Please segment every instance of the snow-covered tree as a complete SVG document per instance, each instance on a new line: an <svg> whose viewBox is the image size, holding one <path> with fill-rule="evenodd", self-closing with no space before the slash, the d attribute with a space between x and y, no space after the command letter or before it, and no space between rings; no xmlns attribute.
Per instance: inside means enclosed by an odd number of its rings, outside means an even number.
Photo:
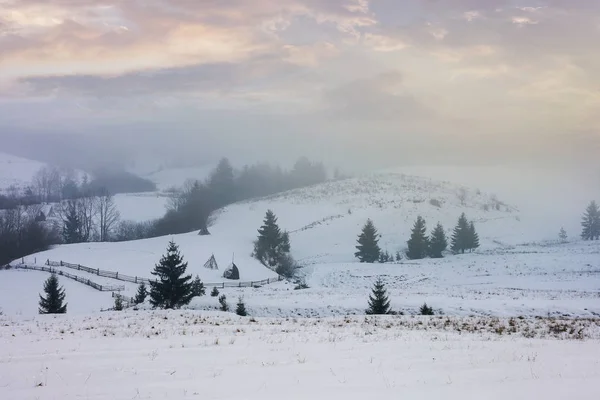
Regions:
<svg viewBox="0 0 600 400"><path fill-rule="evenodd" d="M444 229L442 225L439 222L432 232L430 236L429 243L429 256L433 258L443 258L443 253L447 248L448 244Z"/></svg>
<svg viewBox="0 0 600 400"><path fill-rule="evenodd" d="M597 203L593 200L587 207L582 219L582 232L581 237L585 240L596 240L600 239L600 210Z"/></svg>

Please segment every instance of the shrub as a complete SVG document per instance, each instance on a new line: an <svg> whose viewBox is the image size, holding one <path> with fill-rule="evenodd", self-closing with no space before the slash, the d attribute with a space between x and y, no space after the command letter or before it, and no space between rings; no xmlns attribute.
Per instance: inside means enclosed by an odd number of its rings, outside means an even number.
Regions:
<svg viewBox="0 0 600 400"><path fill-rule="evenodd" d="M428 306L427 303L424 303L420 308L419 313L420 311L420 315L434 315L434 311L433 308Z"/></svg>

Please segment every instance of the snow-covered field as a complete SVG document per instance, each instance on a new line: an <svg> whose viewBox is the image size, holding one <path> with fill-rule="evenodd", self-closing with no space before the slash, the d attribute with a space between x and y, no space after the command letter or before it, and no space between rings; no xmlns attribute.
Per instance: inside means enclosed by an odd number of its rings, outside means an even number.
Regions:
<svg viewBox="0 0 600 400"><path fill-rule="evenodd" d="M171 239L176 241L189 264L189 273L200 276L204 282L222 282L222 271L234 257L243 281L252 281L275 277L274 273L250 257L253 241L267 209L273 209L279 218L280 227L291 232L292 253L305 267L303 271L309 289L294 290L294 283L280 282L257 288L224 289L231 302L243 295L253 316L325 316L363 313L372 282L380 275L389 288L393 309L412 314L425 302L447 315L562 315L591 316L600 314L600 245L596 242L557 243L555 226L561 226L552 218L530 217L513 204L501 204L497 211L491 195L469 188L463 205L458 196L461 187L450 183L396 174L378 174L367 177L329 183L265 198L232 205L216 213L210 236L201 237L194 233L123 243L91 243L63 246L25 258L28 263L60 260L135 276L148 277ZM449 232L463 210L475 222L481 238L481 248L472 254L450 255L440 260L403 261L398 264L358 264L354 258L356 236L367 218L372 218L382 236L380 246L392 253L404 250L414 219L421 214L428 222L429 229L440 220ZM83 272L67 270L103 284L126 286L125 294L132 296L136 285L107 278L89 277ZM194 299L190 307L210 310L216 307L216 299L208 297ZM202 267L213 252L220 266L217 272ZM106 301L83 307L96 310L105 307ZM10 295L0 293L0 305L10 300ZM572 216L575 227L579 220L578 212ZM434 198L441 206L430 204ZM128 207L135 208L133 199Z"/></svg>
<svg viewBox="0 0 600 400"><path fill-rule="evenodd" d="M208 178L215 165L208 165L203 167L167 168L147 174L141 174L141 176L155 183L159 191L165 191L175 187L176 188L182 187L187 180L196 180L203 181Z"/></svg>
<svg viewBox="0 0 600 400"><path fill-rule="evenodd" d="M598 358L600 351L600 328L597 321L519 320L396 317L315 319L256 319L232 317L215 313L182 311L178 312L137 312L107 313L84 316L38 316L33 319L0 317L0 399L174 399L348 399L390 398L427 399L563 399L570 398L596 400L600 397Z"/></svg>

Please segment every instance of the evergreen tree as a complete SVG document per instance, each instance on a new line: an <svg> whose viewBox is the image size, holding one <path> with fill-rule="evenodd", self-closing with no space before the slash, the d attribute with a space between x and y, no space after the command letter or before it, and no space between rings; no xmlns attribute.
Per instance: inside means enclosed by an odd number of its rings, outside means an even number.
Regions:
<svg viewBox="0 0 600 400"><path fill-rule="evenodd" d="M581 237L585 240L596 240L600 239L600 210L596 202L592 201L587 207L582 219L582 232Z"/></svg>
<svg viewBox="0 0 600 400"><path fill-rule="evenodd" d="M166 255L164 255L156 266L152 274L159 278L155 281L150 281L150 302L153 307L159 307L167 309L178 308L189 303L194 296L192 279L192 275L184 275L187 268L187 262L184 262L177 245L172 240L168 246Z"/></svg>
<svg viewBox="0 0 600 400"><path fill-rule="evenodd" d="M64 289L60 287L57 275L53 274L44 282L44 290L46 297L40 295L39 308L39 314L59 314L66 313L67 309L67 304L63 304L66 296Z"/></svg>
<svg viewBox="0 0 600 400"><path fill-rule="evenodd" d="M211 175L208 181L208 186L211 190L215 202L215 206L218 208L236 201L237 194L235 189L234 172L233 168L227 158L223 158L219 162L217 166Z"/></svg>
<svg viewBox="0 0 600 400"><path fill-rule="evenodd" d="M219 295L219 291L215 285L212 290L210 294L212 298L213 297L217 297Z"/></svg>
<svg viewBox="0 0 600 400"><path fill-rule="evenodd" d="M442 225L439 222L432 232L430 237L429 246L429 256L433 258L443 258L443 253L447 248L448 244L444 229Z"/></svg>
<svg viewBox="0 0 600 400"><path fill-rule="evenodd" d="M385 286L380 277L375 283L368 301L369 308L366 310L366 314L371 315L390 314L390 302L386 291Z"/></svg>
<svg viewBox="0 0 600 400"><path fill-rule="evenodd" d="M381 250L378 245L379 237L378 233L372 221L368 219L363 228L361 233L358 237L356 249L359 250L353 255L359 259L361 263L373 263L378 261L380 256Z"/></svg>
<svg viewBox="0 0 600 400"><path fill-rule="evenodd" d="M451 248L454 253L464 253L465 250L469 248L469 224L465 214L462 213L454 230L451 241Z"/></svg>
<svg viewBox="0 0 600 400"><path fill-rule="evenodd" d="M194 297L200 296L204 296L205 294L205 289L204 285L199 276L198 277L197 275L192 284L193 289L192 289Z"/></svg>
<svg viewBox="0 0 600 400"><path fill-rule="evenodd" d="M254 249L253 256L266 266L275 269L279 265L281 257L285 254L289 253L290 249L289 236L286 231L282 233L277 223L277 218L271 210L268 210L262 225L258 231L259 235L254 244Z"/></svg>
<svg viewBox="0 0 600 400"><path fill-rule="evenodd" d="M79 217L79 212L76 201L71 200L66 203L66 206L63 224L63 230L62 234L64 242L68 244L76 243L80 243L83 241L82 224Z"/></svg>
<svg viewBox="0 0 600 400"><path fill-rule="evenodd" d="M225 312L229 311L229 306L226 301L226 298L225 293L218 298L218 300L220 304L220 310Z"/></svg>
<svg viewBox="0 0 600 400"><path fill-rule="evenodd" d="M118 293L115 297L114 304L114 310L117 311L122 311L124 308L122 296L119 294Z"/></svg>
<svg viewBox="0 0 600 400"><path fill-rule="evenodd" d="M561 227L560 231L559 232L559 241L562 243L566 243L567 241L567 233L564 228L565 227Z"/></svg>
<svg viewBox="0 0 600 400"><path fill-rule="evenodd" d="M426 257L427 255L429 245L428 239L426 235L426 226L425 221L420 215L416 221L412 230L411 237L408 241L408 249L406 254L409 259L421 259Z"/></svg>
<svg viewBox="0 0 600 400"><path fill-rule="evenodd" d="M138 290L134 299L135 304L142 304L146 299L148 295L147 289L145 283L143 282L138 286Z"/></svg>
<svg viewBox="0 0 600 400"><path fill-rule="evenodd" d="M479 237L475 229L474 223L472 221L469 223L468 236L468 248L471 252L474 249L478 248L480 245L479 241Z"/></svg>
<svg viewBox="0 0 600 400"><path fill-rule="evenodd" d="M402 260L402 256L400 251L397 251L396 254L396 261L399 262Z"/></svg>
<svg viewBox="0 0 600 400"><path fill-rule="evenodd" d="M433 308L428 306L427 303L425 303L419 308L420 315L434 315L434 311Z"/></svg>
<svg viewBox="0 0 600 400"><path fill-rule="evenodd" d="M242 297L239 297L238 302L236 308L236 314L239 316L247 316L247 312Z"/></svg>

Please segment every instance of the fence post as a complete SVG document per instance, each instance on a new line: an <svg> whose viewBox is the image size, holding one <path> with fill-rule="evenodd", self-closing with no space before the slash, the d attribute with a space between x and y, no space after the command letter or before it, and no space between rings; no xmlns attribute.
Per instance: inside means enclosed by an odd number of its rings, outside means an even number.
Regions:
<svg viewBox="0 0 600 400"><path fill-rule="evenodd" d="M118 279L118 274L120 273L116 272L116 278L114 279Z"/></svg>
<svg viewBox="0 0 600 400"><path fill-rule="evenodd" d="M60 262L60 266L63 266L63 262L62 259Z"/></svg>
<svg viewBox="0 0 600 400"><path fill-rule="evenodd" d="M82 265L78 264L78 270L81 270L81 266Z"/></svg>
<svg viewBox="0 0 600 400"><path fill-rule="evenodd" d="M50 262L48 258L46 264L47 265L49 266L50 264Z"/></svg>
<svg viewBox="0 0 600 400"><path fill-rule="evenodd" d="M222 283L222 287L224 290L225 286L225 284L223 281Z"/></svg>
<svg viewBox="0 0 600 400"><path fill-rule="evenodd" d="M137 280L137 276L135 276L135 283L137 284L138 283Z"/></svg>
<svg viewBox="0 0 600 400"><path fill-rule="evenodd" d="M97 274L99 277L99 267L97 270Z"/></svg>

